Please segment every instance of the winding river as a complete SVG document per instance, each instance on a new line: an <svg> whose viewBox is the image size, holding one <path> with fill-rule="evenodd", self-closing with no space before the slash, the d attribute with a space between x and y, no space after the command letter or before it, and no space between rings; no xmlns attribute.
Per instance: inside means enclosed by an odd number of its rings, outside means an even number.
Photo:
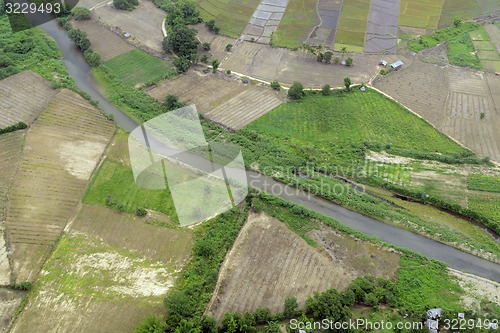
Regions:
<svg viewBox="0 0 500 333"><path fill-rule="evenodd" d="M291 187L261 174L249 171L248 176L249 184L254 187L263 190L337 220L352 228L369 235L376 236L382 240L398 246L407 248L431 258L447 263L449 267L494 280L500 281L500 265L491 262L422 236L349 210L341 206ZM99 91L96 83L91 74L91 69L81 53L68 37L66 31L53 20L42 25L41 28L56 41L63 53L63 61L69 73L73 78L80 89L88 94L94 99L98 101L100 106L105 113L114 115L116 122L124 129L130 132L138 125L125 114L111 104Z"/></svg>

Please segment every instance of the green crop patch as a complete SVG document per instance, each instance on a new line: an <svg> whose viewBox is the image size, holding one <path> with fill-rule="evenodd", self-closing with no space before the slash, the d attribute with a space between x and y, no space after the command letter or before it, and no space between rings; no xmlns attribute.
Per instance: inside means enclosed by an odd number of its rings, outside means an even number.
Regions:
<svg viewBox="0 0 500 333"><path fill-rule="evenodd" d="M500 209L499 211L500 203L500 195L492 193L490 194L474 194L470 195L468 202L469 204L469 208L480 213L485 216L491 219L500 225Z"/></svg>
<svg viewBox="0 0 500 333"><path fill-rule="evenodd" d="M344 44L349 46L360 47L364 46L367 24L370 8L370 0L354 0L348 2L344 0L338 22L335 43L336 41L335 49L339 49L339 44Z"/></svg>
<svg viewBox="0 0 500 333"><path fill-rule="evenodd" d="M299 47L308 36L316 24L316 14L315 10L317 1L313 0L289 0L286 10L280 23L276 31L274 31L272 38L272 45L279 47L295 48Z"/></svg>
<svg viewBox="0 0 500 333"><path fill-rule="evenodd" d="M260 0L245 0L241 1L237 0L200 0L198 3L198 7L200 14L204 21L215 20L217 26L221 28L220 33L231 37L238 38L245 28L260 2Z"/></svg>
<svg viewBox="0 0 500 333"><path fill-rule="evenodd" d="M399 20L399 25L404 26L417 27L429 29L437 29L444 1L445 0L401 0Z"/></svg>
<svg viewBox="0 0 500 333"><path fill-rule="evenodd" d="M170 63L150 55L139 49L134 49L105 62L105 64L117 77L122 83L134 86L155 82L165 78L174 76L177 73Z"/></svg>
<svg viewBox="0 0 500 333"><path fill-rule="evenodd" d="M468 189L473 190L491 192L495 192L500 193L500 176L490 176L478 174L474 174L469 176L468 181Z"/></svg>

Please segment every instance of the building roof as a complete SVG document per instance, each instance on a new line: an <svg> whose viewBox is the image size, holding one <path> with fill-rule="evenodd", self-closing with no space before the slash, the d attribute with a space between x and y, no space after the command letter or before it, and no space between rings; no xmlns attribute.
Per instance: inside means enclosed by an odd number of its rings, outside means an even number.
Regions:
<svg viewBox="0 0 500 333"><path fill-rule="evenodd" d="M386 60L382 60L378 63L384 66L388 65L387 64L387 61Z"/></svg>
<svg viewBox="0 0 500 333"><path fill-rule="evenodd" d="M399 67L403 65L404 63L401 61L399 60L391 64L391 67Z"/></svg>
<svg viewBox="0 0 500 333"><path fill-rule="evenodd" d="M442 309L440 308L435 308L427 311L427 317L433 319L434 319L441 316L442 314Z"/></svg>

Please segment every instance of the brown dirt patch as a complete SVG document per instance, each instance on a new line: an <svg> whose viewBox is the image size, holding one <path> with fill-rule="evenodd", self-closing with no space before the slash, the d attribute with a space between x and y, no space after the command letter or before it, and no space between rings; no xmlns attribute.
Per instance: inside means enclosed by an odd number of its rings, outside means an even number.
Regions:
<svg viewBox="0 0 500 333"><path fill-rule="evenodd" d="M22 299L26 293L25 292L15 291L8 289L4 288L0 288L0 333L6 333L13 319L15 313L17 309L21 303Z"/></svg>
<svg viewBox="0 0 500 333"><path fill-rule="evenodd" d="M92 49L98 53L99 53L103 61L109 60L117 56L135 48L120 37L120 36L101 25L96 21L73 21L72 23L74 27L87 33L88 37L92 44Z"/></svg>
<svg viewBox="0 0 500 333"><path fill-rule="evenodd" d="M370 244L365 244L352 238L338 235L330 229L314 232L310 236L318 239L319 248L313 248L279 221L264 214L251 213L240 233L233 248L228 255L221 269L218 284L209 308L208 313L220 320L224 313L238 311L253 311L260 307L268 307L274 312L282 311L285 298L291 296L297 297L299 304L303 306L307 298L315 291L323 291L329 288L343 289L357 276L371 273L379 276L394 277L398 269L399 255L395 253L390 253Z"/></svg>
<svg viewBox="0 0 500 333"><path fill-rule="evenodd" d="M143 0L135 9L131 11L115 9L110 3L106 4L95 9L93 15L94 19L97 19L112 27L117 27L123 32L131 33L130 41L135 44L152 50L156 52L162 52L162 43L163 39L162 28L162 23L167 13L158 8L150 0Z"/></svg>
<svg viewBox="0 0 500 333"><path fill-rule="evenodd" d="M8 241L12 249L13 266L17 281L33 280L68 220L72 216L90 176L98 161L114 132L114 125L87 101L75 93L67 90L62 90L51 100L31 129L27 136L20 165L9 198L6 221Z"/></svg>
<svg viewBox="0 0 500 333"><path fill-rule="evenodd" d="M25 71L9 77L0 81L0 128L8 127L22 121L29 125L36 119L48 102L58 91L51 88L51 83L35 73L29 71Z"/></svg>

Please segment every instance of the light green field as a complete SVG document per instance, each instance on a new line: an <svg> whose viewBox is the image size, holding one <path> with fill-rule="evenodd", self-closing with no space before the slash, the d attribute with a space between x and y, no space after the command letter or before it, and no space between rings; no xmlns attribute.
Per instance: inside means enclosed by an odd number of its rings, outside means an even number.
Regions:
<svg viewBox="0 0 500 333"><path fill-rule="evenodd" d="M468 200L469 208L474 210L491 219L500 224L500 195L496 193L492 193L488 194L484 194L474 194L470 195Z"/></svg>
<svg viewBox="0 0 500 333"><path fill-rule="evenodd" d="M239 38L252 16L260 2L260 0L199 0L198 3L200 14L204 21L215 20L217 26L221 29L220 33L235 38Z"/></svg>
<svg viewBox="0 0 500 333"><path fill-rule="evenodd" d="M480 61L482 66L487 70L491 72L495 72L500 71L500 55L497 49L484 28L485 27L481 27L476 30L469 33L474 47L477 51L477 56Z"/></svg>
<svg viewBox="0 0 500 333"><path fill-rule="evenodd" d="M472 190L490 192L495 192L500 193L500 176L488 176L479 174L469 175L468 182L468 189Z"/></svg>
<svg viewBox="0 0 500 333"><path fill-rule="evenodd" d="M295 48L299 47L308 36L316 24L316 15L315 10L317 1L313 0L290 0L287 6L287 8L281 21L277 29L273 34L272 41L272 45L279 47Z"/></svg>
<svg viewBox="0 0 500 333"><path fill-rule="evenodd" d="M354 50L356 46L358 48L364 46L366 29L370 7L370 0L354 0L349 2L344 1L342 5L340 17L339 18L335 40L335 49L339 49L339 44L345 44L342 46L348 46L348 49Z"/></svg>
<svg viewBox="0 0 500 333"><path fill-rule="evenodd" d="M445 1L439 22L439 26L442 27L448 26L452 24L454 17L462 17L466 19L469 19L477 17L481 15L498 11L499 5L498 0L445 0Z"/></svg>
<svg viewBox="0 0 500 333"><path fill-rule="evenodd" d="M440 20L441 12L444 2L444 0L401 0L399 20L399 25L403 26L416 27L430 29L436 29Z"/></svg>
<svg viewBox="0 0 500 333"><path fill-rule="evenodd" d="M126 84L134 86L138 84L144 84L158 81L164 78L172 76L176 73L171 64L165 61L150 55L139 49L134 49L105 62L104 64L117 76L120 81Z"/></svg>

